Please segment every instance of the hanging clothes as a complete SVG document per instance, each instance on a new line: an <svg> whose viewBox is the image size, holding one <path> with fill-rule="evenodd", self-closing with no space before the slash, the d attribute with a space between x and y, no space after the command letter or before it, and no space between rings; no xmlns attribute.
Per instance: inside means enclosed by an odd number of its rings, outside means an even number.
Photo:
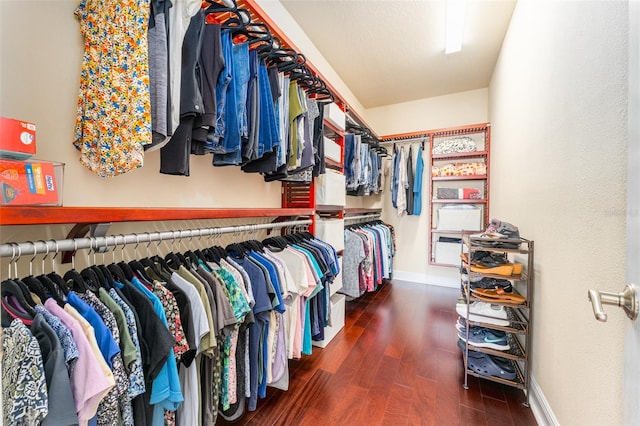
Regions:
<svg viewBox="0 0 640 426"><path fill-rule="evenodd" d="M38 400L30 401L23 415L5 405L5 413L14 413L16 419L45 419L43 424L63 424L134 425L214 424L219 415L228 421L240 418L248 410L255 410L259 400L266 397L268 386L288 390L288 360L312 353L312 340L324 340L324 328L330 324L330 286L340 271L336 248L308 234L295 234L256 242L249 242L177 255L171 252L164 260L158 257L110 265L104 268L90 267L79 273L71 271L65 277L72 285L60 302L43 292L44 303L21 301L16 309L5 305L15 301L5 294L13 288L15 294L23 294L19 288L3 281L3 303L4 351L19 352L9 327L19 328L28 323L44 357L33 361L43 370L42 379L30 378L37 387ZM3 377L13 377L24 367L20 362L3 364ZM385 273L381 262L371 277L376 281ZM3 402L12 401L8 385ZM15 313L18 323L13 324L9 312ZM33 305L33 316L19 314L29 311ZM376 253L382 249L376 241Z"/></svg>
<svg viewBox="0 0 640 426"><path fill-rule="evenodd" d="M413 215L420 215L422 210L422 182L424 170L423 150L422 145L419 148L416 163L415 182L414 180L413 191L414 202Z"/></svg>
<svg viewBox="0 0 640 426"><path fill-rule="evenodd" d="M128 0L119 2L82 0L74 13L79 20L81 33L84 39L84 51L81 72L76 122L73 145L80 153L80 162L91 171L102 177L113 177L143 166L144 146L152 142L152 130L150 100L147 36L150 6L149 0ZM101 54L105 50L119 54Z"/></svg>
<svg viewBox="0 0 640 426"><path fill-rule="evenodd" d="M413 191L414 185L413 162L413 148L414 147L410 146L408 156L406 163L406 177L407 181L406 186L406 211L408 215L413 215L414 205L414 195Z"/></svg>
<svg viewBox="0 0 640 426"><path fill-rule="evenodd" d="M406 213L407 199L406 195L407 195L408 182L407 177L407 162L405 154L404 147L400 147L399 149L397 169L397 215L400 217Z"/></svg>
<svg viewBox="0 0 640 426"><path fill-rule="evenodd" d="M344 233L345 237L345 247L343 253L343 287L338 291L351 300L359 297L364 293L374 291L386 280L391 279L393 272L393 257L395 253L392 228L380 221L347 226Z"/></svg>

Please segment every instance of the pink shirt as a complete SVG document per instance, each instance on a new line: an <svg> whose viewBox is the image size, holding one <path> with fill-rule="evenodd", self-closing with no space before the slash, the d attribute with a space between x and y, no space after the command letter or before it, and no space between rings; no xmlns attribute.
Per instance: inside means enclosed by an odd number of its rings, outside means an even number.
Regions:
<svg viewBox="0 0 640 426"><path fill-rule="evenodd" d="M77 360L70 379L75 402L76 411L81 425L85 425L96 413L98 405L105 396L116 385L113 376L106 377L96 356L79 322L63 309L52 299L48 299L44 304L46 309L61 320L70 330L78 348L79 356Z"/></svg>

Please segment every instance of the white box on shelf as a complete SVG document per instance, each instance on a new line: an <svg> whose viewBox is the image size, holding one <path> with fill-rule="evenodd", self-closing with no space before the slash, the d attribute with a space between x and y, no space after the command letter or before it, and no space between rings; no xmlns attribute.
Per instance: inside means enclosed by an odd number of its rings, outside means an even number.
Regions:
<svg viewBox="0 0 640 426"><path fill-rule="evenodd" d="M326 173L321 175L316 179L315 187L316 205L325 205L346 206L346 192L345 177L343 174L333 170L326 170Z"/></svg>
<svg viewBox="0 0 640 426"><path fill-rule="evenodd" d="M316 220L315 229L315 233L316 237L328 243L334 247L337 252L344 249L344 219L326 219L320 218Z"/></svg>
<svg viewBox="0 0 640 426"><path fill-rule="evenodd" d="M439 242L435 242L435 246L434 250L435 254L434 259L436 263L451 265L459 265L461 261L460 255L462 251L468 252L468 248L461 243L445 242Z"/></svg>
<svg viewBox="0 0 640 426"><path fill-rule="evenodd" d="M330 103L324 106L324 119L328 121L339 129L344 131L346 124L346 116L344 112L334 103Z"/></svg>
<svg viewBox="0 0 640 426"><path fill-rule="evenodd" d="M482 230L482 209L476 207L472 208L438 208L437 227L438 230L456 231L478 231Z"/></svg>
<svg viewBox="0 0 640 426"><path fill-rule="evenodd" d="M346 299L344 294L336 294L331 297L331 324L324 328L324 339L320 341L312 341L313 345L322 348L326 347L333 338L344 328L345 318L345 305Z"/></svg>
<svg viewBox="0 0 640 426"><path fill-rule="evenodd" d="M338 274L334 279L333 283L330 286L330 296L332 296L338 292L343 287L342 274L342 257L339 257L338 261L339 263L340 272Z"/></svg>
<svg viewBox="0 0 640 426"><path fill-rule="evenodd" d="M330 138L324 137L324 148L325 158L330 159L339 163L341 160L341 149L340 145Z"/></svg>

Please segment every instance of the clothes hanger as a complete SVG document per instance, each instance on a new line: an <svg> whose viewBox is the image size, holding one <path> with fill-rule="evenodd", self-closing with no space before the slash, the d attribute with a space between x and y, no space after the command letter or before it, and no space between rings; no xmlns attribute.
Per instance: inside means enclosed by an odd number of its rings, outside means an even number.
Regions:
<svg viewBox="0 0 640 426"><path fill-rule="evenodd" d="M53 298L59 305L64 303L64 295L61 290L46 274L45 261L50 253L49 246L43 239L41 242L45 243L46 249L45 255L42 259L41 268L41 274L36 277L40 282L44 288L45 293ZM52 261L52 265L54 266L53 271L55 270L55 255ZM58 251L57 241L53 240L56 245L56 255Z"/></svg>
<svg viewBox="0 0 640 426"><path fill-rule="evenodd" d="M135 233L136 239L136 244L134 247L134 259L129 262L128 264L137 278L144 283L150 286L153 285L154 280L149 277L146 272L143 264L139 260L137 249L139 245L139 235Z"/></svg>
<svg viewBox="0 0 640 426"><path fill-rule="evenodd" d="M158 264L153 260L149 257L151 240L150 239L146 247L147 251L147 257L140 259L139 261L143 266L151 269L155 275L159 277L163 277L164 273L158 268ZM145 232L145 234L151 235L149 233Z"/></svg>
<svg viewBox="0 0 640 426"><path fill-rule="evenodd" d="M126 239L123 233L118 236L122 236L123 240L122 250L121 255L121 260L122 266L120 263L116 264L116 257L115 252L118 246L117 241L117 236L115 236L114 247L112 254L112 264L108 265L107 268L111 273L114 280L122 284L124 284L128 282L130 278L128 278L124 270L124 265L128 266L124 261L124 251L126 244Z"/></svg>
<svg viewBox="0 0 640 426"><path fill-rule="evenodd" d="M32 304L33 300L29 301L20 285L15 280L9 279L2 282L0 291L2 308L2 327L8 327L15 318L19 319L29 326L36 314L34 309L35 303Z"/></svg>
<svg viewBox="0 0 640 426"><path fill-rule="evenodd" d="M175 253L176 250L174 246L172 251L165 256L165 260L169 267L173 270L178 270L181 266L185 265L184 258L177 253ZM173 235L172 245L175 245L176 239L175 232L181 232L179 231L175 231L171 234Z"/></svg>
<svg viewBox="0 0 640 426"><path fill-rule="evenodd" d="M73 241L74 246L74 250L72 256L72 269L66 272L63 278L67 285L70 290L74 290L83 293L87 291L87 287L82 276L75 268L75 258L77 250L77 242L75 238Z"/></svg>
<svg viewBox="0 0 640 426"><path fill-rule="evenodd" d="M59 289L59 291L63 294L62 299L64 300L66 295L70 291L65 281L62 276L58 274L56 270L55 261L57 257L60 252L57 240L51 240L55 245L56 247L54 256L52 258L52 272L51 272L45 276Z"/></svg>
<svg viewBox="0 0 640 426"><path fill-rule="evenodd" d="M43 285L40 281L33 276L33 260L37 257L38 253L36 244L34 242L28 241L33 247L34 252L33 256L29 261L29 275L20 280L25 284L29 291L38 296L38 297L42 302L46 301L47 296Z"/></svg>

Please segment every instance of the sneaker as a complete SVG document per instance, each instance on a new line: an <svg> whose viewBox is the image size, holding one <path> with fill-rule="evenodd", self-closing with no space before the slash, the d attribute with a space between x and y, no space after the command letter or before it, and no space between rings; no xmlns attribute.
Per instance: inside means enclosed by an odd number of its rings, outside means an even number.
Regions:
<svg viewBox="0 0 640 426"><path fill-rule="evenodd" d="M507 336L505 332L497 330L494 330L482 327L471 327L469 330L469 336L467 336L466 330L459 330L458 337L464 341L476 347L483 348L488 348L498 350L509 350L510 348L507 340Z"/></svg>
<svg viewBox="0 0 640 426"><path fill-rule="evenodd" d="M468 352L468 358L484 358L485 354L481 352L470 349L468 349L466 344L463 340L459 339L457 343L458 348L462 351L463 355L467 350Z"/></svg>
<svg viewBox="0 0 640 426"><path fill-rule="evenodd" d="M500 326L508 326L510 323L507 317L507 312L503 306L477 301L469 305L460 303L456 303L456 312L462 317L471 321L483 322ZM467 312L469 316L467 318Z"/></svg>

